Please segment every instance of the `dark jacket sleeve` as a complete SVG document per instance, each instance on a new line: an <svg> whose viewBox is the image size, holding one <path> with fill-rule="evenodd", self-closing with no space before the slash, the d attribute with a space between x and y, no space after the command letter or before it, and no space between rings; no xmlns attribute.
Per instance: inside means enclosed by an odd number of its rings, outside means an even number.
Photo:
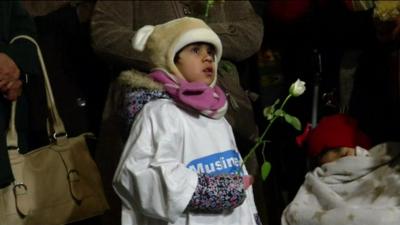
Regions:
<svg viewBox="0 0 400 225"><path fill-rule="evenodd" d="M264 28L262 20L256 13L252 7L251 3L248 1L226 1L224 5L223 16L225 17L224 20L210 18L208 25L217 33L221 40L223 45L223 58L228 60L237 61L243 60L253 55L260 49L263 38Z"/></svg>
<svg viewBox="0 0 400 225"><path fill-rule="evenodd" d="M0 52L7 54L11 58L12 58L22 72L23 73L31 74L35 74L39 73L39 66L35 46L27 40L20 39L16 41L12 44L6 43L0 43ZM15 36L22 35L26 35L30 36L36 40L36 31L33 19L29 15L24 9L19 2L13 1L12 0L11 5L10 23L8 36L6 39L9 43Z"/></svg>
<svg viewBox="0 0 400 225"><path fill-rule="evenodd" d="M100 57L113 64L123 66L127 65L132 66L141 71L149 71L150 69L149 59L141 52L136 51L132 48L131 41L132 38L136 33L133 22L134 2L126 1L97 1L93 13L91 24L92 46L94 50ZM143 9L135 9L139 11Z"/></svg>
<svg viewBox="0 0 400 225"><path fill-rule="evenodd" d="M149 24L156 25L185 15L181 10L184 1L148 1L152 4L145 4L140 1L97 1L92 17L91 26L92 45L94 49L100 56L113 63L119 63L133 66L140 70L145 71L149 71L149 60L147 56L141 52L134 51L131 45L131 40L140 26ZM238 61L245 59L254 54L258 51L261 45L263 34L263 26L262 19L256 14L249 1L224 1L220 4L214 6L210 12L209 18L203 18L205 1L188 1L191 9L201 11L192 15L192 16L204 19L207 23L218 35L221 39L223 46L223 58L227 60Z"/></svg>

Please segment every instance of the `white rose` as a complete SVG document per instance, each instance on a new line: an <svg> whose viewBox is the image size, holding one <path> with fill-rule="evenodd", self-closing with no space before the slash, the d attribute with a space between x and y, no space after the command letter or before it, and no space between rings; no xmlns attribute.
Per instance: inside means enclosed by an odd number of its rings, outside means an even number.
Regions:
<svg viewBox="0 0 400 225"><path fill-rule="evenodd" d="M303 94L306 89L305 86L305 82L300 80L301 79L297 79L296 82L295 82L290 86L289 91L290 95L295 96L293 97L297 97Z"/></svg>

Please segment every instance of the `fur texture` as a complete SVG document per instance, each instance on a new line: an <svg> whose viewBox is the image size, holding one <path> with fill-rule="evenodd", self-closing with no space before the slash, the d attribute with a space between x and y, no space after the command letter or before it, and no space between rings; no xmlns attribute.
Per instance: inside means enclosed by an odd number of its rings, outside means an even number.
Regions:
<svg viewBox="0 0 400 225"><path fill-rule="evenodd" d="M136 89L142 88L152 90L158 90L162 91L164 90L163 86L159 83L154 81L154 80L144 73L141 72L134 69L130 69L132 70L127 70L122 72L118 78L118 82L119 82L125 86L128 86L129 88Z"/></svg>

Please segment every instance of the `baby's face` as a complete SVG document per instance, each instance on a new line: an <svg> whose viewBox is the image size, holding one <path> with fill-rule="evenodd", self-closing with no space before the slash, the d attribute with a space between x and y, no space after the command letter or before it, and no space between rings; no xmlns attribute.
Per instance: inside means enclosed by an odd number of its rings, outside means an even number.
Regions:
<svg viewBox="0 0 400 225"><path fill-rule="evenodd" d="M356 153L355 148L347 147L343 147L334 149L328 151L320 157L319 161L320 165L337 160L337 159L348 156L352 156L356 155Z"/></svg>
<svg viewBox="0 0 400 225"><path fill-rule="evenodd" d="M215 59L215 49L212 45L205 43L196 43L188 45L181 50L178 56L179 57L176 63L177 68L182 74L186 81L191 82L201 82L205 83L209 85L214 81L215 77L216 70L214 61Z"/></svg>

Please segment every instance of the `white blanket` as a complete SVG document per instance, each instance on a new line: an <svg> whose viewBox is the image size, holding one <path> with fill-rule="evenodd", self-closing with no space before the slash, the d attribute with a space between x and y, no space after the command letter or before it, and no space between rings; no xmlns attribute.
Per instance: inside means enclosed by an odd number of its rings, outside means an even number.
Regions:
<svg viewBox="0 0 400 225"><path fill-rule="evenodd" d="M348 156L322 166L307 174L304 182L293 201L287 206L282 215L282 225L396 225L400 225L400 143L384 143L373 147L370 151L369 156Z"/></svg>

